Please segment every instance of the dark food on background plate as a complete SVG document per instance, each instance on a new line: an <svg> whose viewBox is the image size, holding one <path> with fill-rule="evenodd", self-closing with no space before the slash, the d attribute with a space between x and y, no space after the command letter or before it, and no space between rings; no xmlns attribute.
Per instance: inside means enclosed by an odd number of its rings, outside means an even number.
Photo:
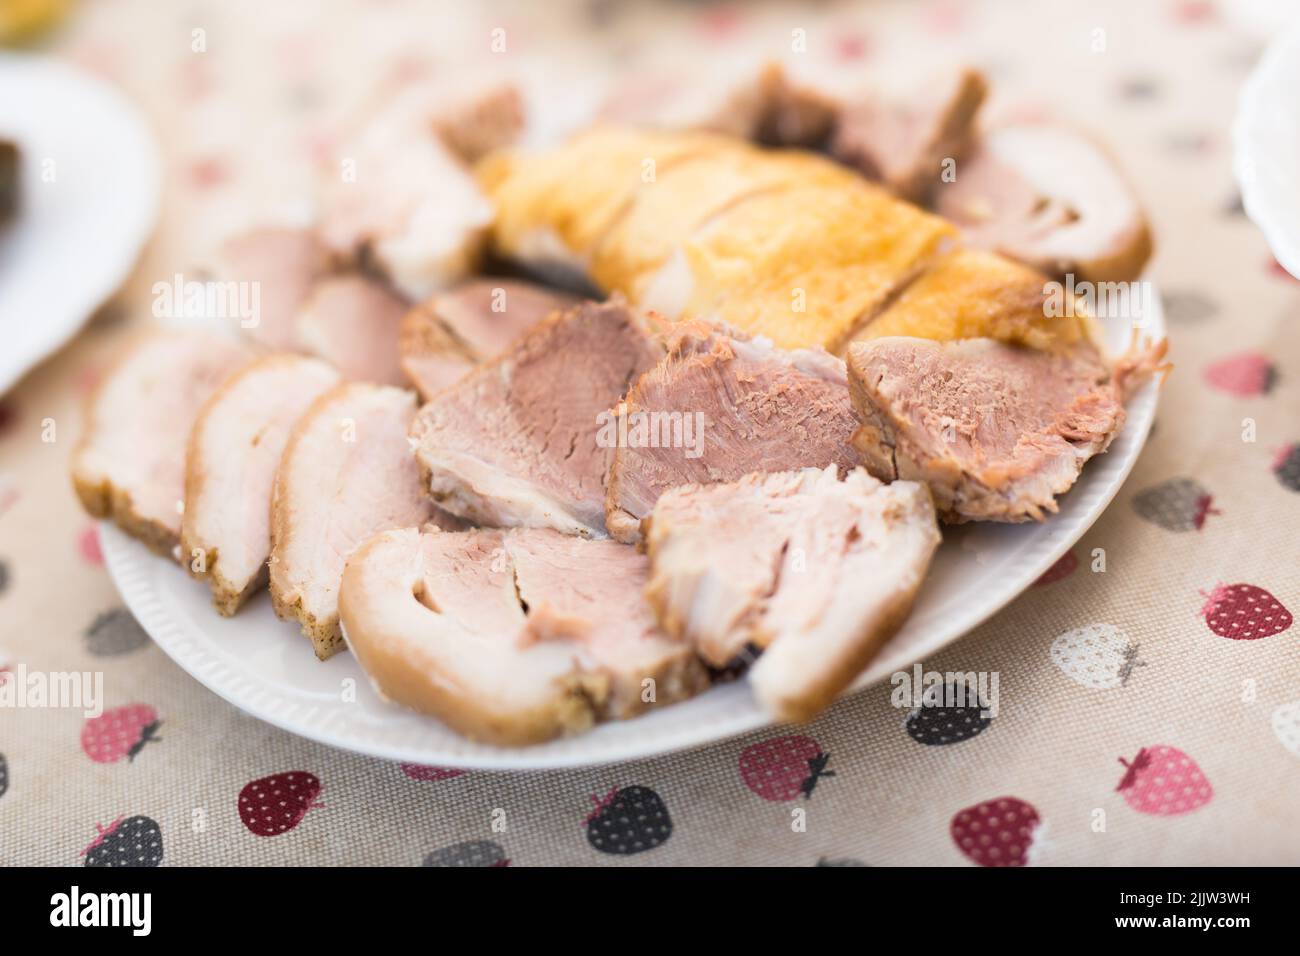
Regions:
<svg viewBox="0 0 1300 956"><path fill-rule="evenodd" d="M348 188L324 184L320 221L309 227L258 226L222 246L221 277L261 282L263 314L245 341L163 331L136 343L92 397L72 476L85 506L208 580L219 612L231 615L267 579L276 613L299 622L321 659L349 646L380 693L476 739L505 745L537 742L687 698L746 665L758 701L778 719L811 719L853 681L906 618L940 540L939 520L1045 521L1090 457L1103 451L1123 425L1125 396L1162 367L1163 342L1109 356L1084 305L1057 319L1043 307L1047 281L1071 269L1092 280L1136 279L1151 249L1146 219L1106 156L1077 134L1049 125L979 129L984 78L962 70L912 100L832 98L770 66L751 80L701 97L680 81L621 88L593 126L542 152L509 148L524 125L519 95L508 87L472 97L408 96L385 104L347 147L382 172ZM481 273L486 263L572 284L589 295ZM943 174L949 156L962 157L956 182Z"/></svg>

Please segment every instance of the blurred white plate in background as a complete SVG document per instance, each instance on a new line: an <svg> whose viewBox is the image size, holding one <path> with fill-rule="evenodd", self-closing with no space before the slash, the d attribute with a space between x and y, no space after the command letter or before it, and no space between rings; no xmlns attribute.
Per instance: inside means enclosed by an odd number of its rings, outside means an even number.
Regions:
<svg viewBox="0 0 1300 956"><path fill-rule="evenodd" d="M126 279L153 229L159 207L160 167L155 139L137 109L116 90L86 72L52 58L0 52L0 138L17 142L22 158L19 208L16 217L0 228L0 393L2 395L26 372L68 340Z"/></svg>

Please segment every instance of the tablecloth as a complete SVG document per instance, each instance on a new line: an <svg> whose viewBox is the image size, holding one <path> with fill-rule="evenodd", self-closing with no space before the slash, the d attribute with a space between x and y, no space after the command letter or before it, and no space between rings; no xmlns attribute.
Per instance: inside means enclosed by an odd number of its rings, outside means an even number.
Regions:
<svg viewBox="0 0 1300 956"><path fill-rule="evenodd" d="M491 863L517 865L1109 864L1300 864L1300 633L1289 614L1300 609L1300 285L1277 267L1234 193L1229 130L1236 94L1263 42L1211 2L952 2L767 5L568 3L446 5L392 0L323 3L87 0L49 48L109 78L145 106L165 152L165 201L159 229L130 281L77 340L33 372L0 403L0 659L12 670L103 672L108 712L93 726L78 710L0 708L0 864L79 865L114 848L97 836L116 821L162 865ZM317 746L244 715L201 687L150 642L123 607L103 567L93 524L78 510L66 473L84 394L124 335L150 320L151 285L199 266L214 237L261 214L297 215L310 204L311 173L338 126L383 82L455 82L464 71L530 58L551 81L651 62L668 50L698 65L744 57L799 57L837 79L888 84L955 61L981 65L995 87L988 117L1061 117L1101 136L1134 183L1153 221L1159 247L1149 273L1166 296L1173 363L1152 438L1116 501L1054 571L993 619L924 664L929 671L998 673L998 715L948 735L892 704L889 684L854 694L807 728L776 728L657 759L570 771L511 773L409 767ZM239 812L255 781L292 776L312 808L268 835ZM640 853L590 839L610 809L637 809L648 830ZM990 859L967 837L978 826L1016 829L1012 858ZM507 52L488 51L494 29L506 30ZM806 53L791 54L794 31L805 30Z"/></svg>

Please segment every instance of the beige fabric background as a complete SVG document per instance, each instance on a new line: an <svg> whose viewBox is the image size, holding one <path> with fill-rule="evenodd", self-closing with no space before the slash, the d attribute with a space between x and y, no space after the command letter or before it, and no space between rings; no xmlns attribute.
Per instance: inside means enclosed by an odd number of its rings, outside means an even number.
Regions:
<svg viewBox="0 0 1300 956"><path fill-rule="evenodd" d="M1300 864L1300 754L1289 752L1269 723L1277 707L1300 699L1300 626L1256 642L1216 637L1198 612L1216 583L1255 583L1300 613L1300 497L1277 481L1270 464L1300 433L1300 284L1274 270L1264 241L1235 205L1228 130L1237 91L1260 46L1209 3L890 3L712 8L696 4L461 4L461 14L431 3L163 2L92 0L54 42L54 51L98 70L138 98L155 122L167 159L166 196L161 227L126 290L75 342L32 374L0 404L0 658L41 670L104 670L109 704L149 703L162 718L161 739L130 763L95 764L82 752L80 712L0 709L0 744L10 782L0 801L0 863L77 865L99 822L142 813L161 825L167 865L417 863L430 851L467 840L496 840L514 864L812 864L825 856L882 864L969 865L947 832L954 813L979 801L1010 794L1035 805L1046 825L1037 838L1039 861L1049 864ZM1160 245L1151 272L1167 294L1175 372L1166 386L1155 434L1121 496L1075 550L1080 568L1063 580L1037 588L926 665L941 670L1001 672L1001 712L980 736L951 746L923 747L908 736L884 686L852 697L805 731L830 753L833 771L807 802L765 802L743 785L737 762L745 746L787 733L779 729L660 759L565 773L470 773L437 782L409 779L396 764L331 751L247 718L206 691L147 642L112 657L93 654L92 622L121 605L105 572L86 552L86 528L65 476L83 391L127 330L147 320L151 283L197 269L216 236L260 213L301 214L310 198L311 166L334 126L389 77L455 82L465 71L523 69L555 85L676 54L700 64L785 53L794 28L808 30L809 52L796 64L848 81L891 83L958 58L985 66L996 87L990 115L1061 115L1094 130L1110 144L1148 204ZM1178 747L1194 759L1215 789L1208 805L1174 818L1135 813L1115 791L1126 759L1154 743ZM636 857L603 856L588 845L583 828L592 795L631 784L653 788L670 808L675 832L665 845ZM1140 645L1145 665L1121 688L1094 691L1069 680L1048 657L1056 635L1092 623L1114 624ZM322 779L324 805L287 834L262 839L243 827L235 810L240 787L258 776L306 770ZM1138 491L1175 477L1192 477L1215 498L1202 530L1176 533L1139 518L1131 504ZM1268 395L1234 396L1205 382L1207 364L1244 350L1263 354L1276 366L1277 384ZM489 60L487 31L506 25L511 53ZM120 613L97 631L133 643L130 620ZM1106 549L1106 573L1089 571L1091 549ZM807 832L791 831L793 807L807 809ZM190 53L193 29L205 29L207 53ZM41 421L56 420L58 441L40 442ZM1257 422L1257 442L1240 440L1245 417ZM506 832L491 831L493 811L504 810ZM1092 828L1097 809L1105 811L1105 832Z"/></svg>

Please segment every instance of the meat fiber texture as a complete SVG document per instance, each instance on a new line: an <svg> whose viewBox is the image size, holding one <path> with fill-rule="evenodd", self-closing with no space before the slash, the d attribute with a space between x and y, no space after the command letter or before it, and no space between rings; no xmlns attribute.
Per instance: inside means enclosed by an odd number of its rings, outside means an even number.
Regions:
<svg viewBox="0 0 1300 956"><path fill-rule="evenodd" d="M550 527L572 535L605 536L604 510L607 478L615 449L603 440L611 412L634 380L654 366L664 353L644 319L621 300L602 304L584 303L566 313L548 318L524 335L514 347L438 394L420 411L411 432L427 492L446 510L481 526Z"/></svg>
<svg viewBox="0 0 1300 956"><path fill-rule="evenodd" d="M863 424L853 438L867 468L881 480L910 479L928 483L941 516L947 521L988 520L1012 522L1039 520L1058 509L1055 498L1072 487L1087 459L1104 451L1124 423L1123 383L1088 344L1063 352L1042 352L982 339L945 343L906 337L886 337L852 345L848 361L852 403Z"/></svg>
<svg viewBox="0 0 1300 956"><path fill-rule="evenodd" d="M606 499L606 524L612 536L627 543L640 540L640 525L662 493L676 485L734 480L752 472L835 465L847 471L859 462L850 440L858 424L849 400L844 362L818 349L780 350L765 341L699 322L680 323L672 333L667 357L640 378L618 410L617 442Z"/></svg>
<svg viewBox="0 0 1300 956"><path fill-rule="evenodd" d="M230 377L203 406L190 434L185 460L185 510L181 527L181 556L194 576L209 582L217 610L224 615L233 614L251 594L266 584L270 542L270 505L275 474L292 427L319 395L339 382L339 374L324 361L282 353L255 361Z"/></svg>
<svg viewBox="0 0 1300 956"><path fill-rule="evenodd" d="M749 475L733 483L685 486L666 492L656 504L646 532L652 575L645 593L666 631L692 644L707 663L722 668L761 652L749 678L762 705L781 720L810 720L848 686L905 619L940 539L932 502L924 485L902 480L886 486L858 468L839 480L834 467Z"/></svg>
<svg viewBox="0 0 1300 956"><path fill-rule="evenodd" d="M270 585L274 608L280 617L299 621L321 660L342 649L337 606L339 583L346 560L356 546L380 531L447 520L426 496L407 439L407 430L417 408L414 393L396 388L354 383L339 386L321 395L294 427L275 477L271 509Z"/></svg>
<svg viewBox="0 0 1300 956"><path fill-rule="evenodd" d="M189 332L153 332L132 342L108 371L88 401L83 432L72 457L72 481L83 506L93 517L110 519L158 553L172 556L179 539L184 493L185 453L191 427L205 401L229 376L255 356L255 352L237 340L218 335Z"/></svg>
<svg viewBox="0 0 1300 956"><path fill-rule="evenodd" d="M633 549L608 540L587 540L546 529L478 530L450 533L407 529L380 534L360 548L347 564L339 603L349 646L382 695L421 712L434 715L467 737L501 745L532 743L587 729L600 720L625 718L690 696L708 686L708 675L688 645L670 639L658 629L642 595L648 572L648 560Z"/></svg>

